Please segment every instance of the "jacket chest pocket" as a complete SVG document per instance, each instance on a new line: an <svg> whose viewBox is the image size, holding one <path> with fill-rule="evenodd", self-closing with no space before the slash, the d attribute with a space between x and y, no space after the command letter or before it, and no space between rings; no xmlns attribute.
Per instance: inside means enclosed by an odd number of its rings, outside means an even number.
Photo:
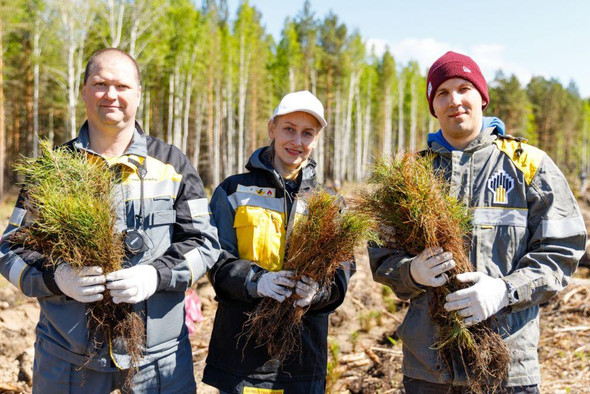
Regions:
<svg viewBox="0 0 590 394"><path fill-rule="evenodd" d="M234 222L238 247L239 257L256 263L262 267L270 271L277 271L281 269L283 261L285 241L285 235L283 215L278 212L258 207L244 206L240 206L236 211Z"/></svg>
<svg viewBox="0 0 590 394"><path fill-rule="evenodd" d="M146 213L144 217L144 230L148 238L149 250L145 252L144 259L150 260L163 254L170 245L173 235L173 226L176 221L176 212L173 208L173 200L168 197L160 197L149 200L146 200Z"/></svg>

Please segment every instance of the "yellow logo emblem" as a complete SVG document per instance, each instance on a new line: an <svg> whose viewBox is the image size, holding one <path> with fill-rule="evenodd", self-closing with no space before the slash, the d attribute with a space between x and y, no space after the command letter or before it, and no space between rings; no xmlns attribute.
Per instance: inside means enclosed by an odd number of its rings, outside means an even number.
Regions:
<svg viewBox="0 0 590 394"><path fill-rule="evenodd" d="M488 188L493 194L493 203L506 205L508 202L508 195L514 187L514 179L503 170L499 170L494 173L488 180Z"/></svg>

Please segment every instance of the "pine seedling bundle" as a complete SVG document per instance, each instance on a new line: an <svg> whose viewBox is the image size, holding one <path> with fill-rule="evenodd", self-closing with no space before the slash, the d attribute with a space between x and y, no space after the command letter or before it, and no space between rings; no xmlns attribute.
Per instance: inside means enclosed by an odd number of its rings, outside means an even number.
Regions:
<svg viewBox="0 0 590 394"><path fill-rule="evenodd" d="M28 213L27 223L12 235L11 241L46 256L48 268L52 269L59 264L69 264L73 267L100 266L105 274L122 268L125 252L121 233L115 227L116 218L115 207L117 202L113 187L116 183L116 176L102 159L64 147L52 148L48 142L40 142L40 156L36 158L23 158L14 168L24 178L23 189L24 205ZM88 328L97 350L104 341L115 340L122 343L132 360L132 365L137 366L142 355L142 347L145 341L145 330L143 319L134 311L131 304L114 304L106 290L103 301L87 304ZM130 368L129 380L134 368Z"/></svg>
<svg viewBox="0 0 590 394"><path fill-rule="evenodd" d="M294 271L294 280L298 280L305 275L318 282L321 288L329 288L336 274L337 269L343 264L353 259L355 249L366 239L376 239L372 229L373 225L368 215L351 210L343 209L340 197L318 188L302 198L306 205L306 214L296 219L288 242L287 253L282 269ZM254 339L257 346L265 346L272 359L282 362L298 350L299 339L303 326L302 319L307 309L293 305L297 297L294 291L292 296L280 303L270 298L263 298L246 323L244 334L248 341Z"/></svg>
<svg viewBox="0 0 590 394"><path fill-rule="evenodd" d="M380 229L382 243L391 248L405 250L408 254L417 255L428 247L440 247L452 253L457 266L447 273L449 281L441 287L427 288L430 315L438 330L438 341L431 346L439 351L439 356L447 363L452 374L451 360L460 360L467 374L468 384L471 391L479 393L496 391L507 375L510 354L500 335L494 332L490 319L467 328L456 312L447 312L443 306L447 295L461 288L468 287L455 279L456 274L475 271L468 257L471 215L469 209L450 194L448 183L433 170L432 157L407 154L391 160L381 159L375 164L369 182L374 188L360 192L357 209L372 216Z"/></svg>

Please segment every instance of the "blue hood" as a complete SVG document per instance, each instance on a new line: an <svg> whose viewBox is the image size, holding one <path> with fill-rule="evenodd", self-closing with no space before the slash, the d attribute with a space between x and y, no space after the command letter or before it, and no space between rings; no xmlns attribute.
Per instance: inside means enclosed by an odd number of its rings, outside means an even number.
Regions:
<svg viewBox="0 0 590 394"><path fill-rule="evenodd" d="M490 127L494 127L499 135L505 135L505 126L502 120L496 117L483 117L481 130L483 130ZM433 142L436 142L450 151L456 150L444 137L440 129L434 133L429 133L427 141L427 146L430 148Z"/></svg>

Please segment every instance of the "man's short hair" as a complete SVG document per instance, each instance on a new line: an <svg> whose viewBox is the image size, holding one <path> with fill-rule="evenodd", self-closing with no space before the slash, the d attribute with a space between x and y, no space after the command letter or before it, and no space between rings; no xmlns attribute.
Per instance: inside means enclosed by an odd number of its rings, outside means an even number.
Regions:
<svg viewBox="0 0 590 394"><path fill-rule="evenodd" d="M92 54L87 63L85 69L83 82L86 84L87 80L90 75L95 64L98 58L102 55L110 52L118 54L123 56L127 58L131 61L135 68L136 72L138 85L141 85L141 79L138 65L135 59L131 55L124 51L120 49L116 48L104 48Z"/></svg>

